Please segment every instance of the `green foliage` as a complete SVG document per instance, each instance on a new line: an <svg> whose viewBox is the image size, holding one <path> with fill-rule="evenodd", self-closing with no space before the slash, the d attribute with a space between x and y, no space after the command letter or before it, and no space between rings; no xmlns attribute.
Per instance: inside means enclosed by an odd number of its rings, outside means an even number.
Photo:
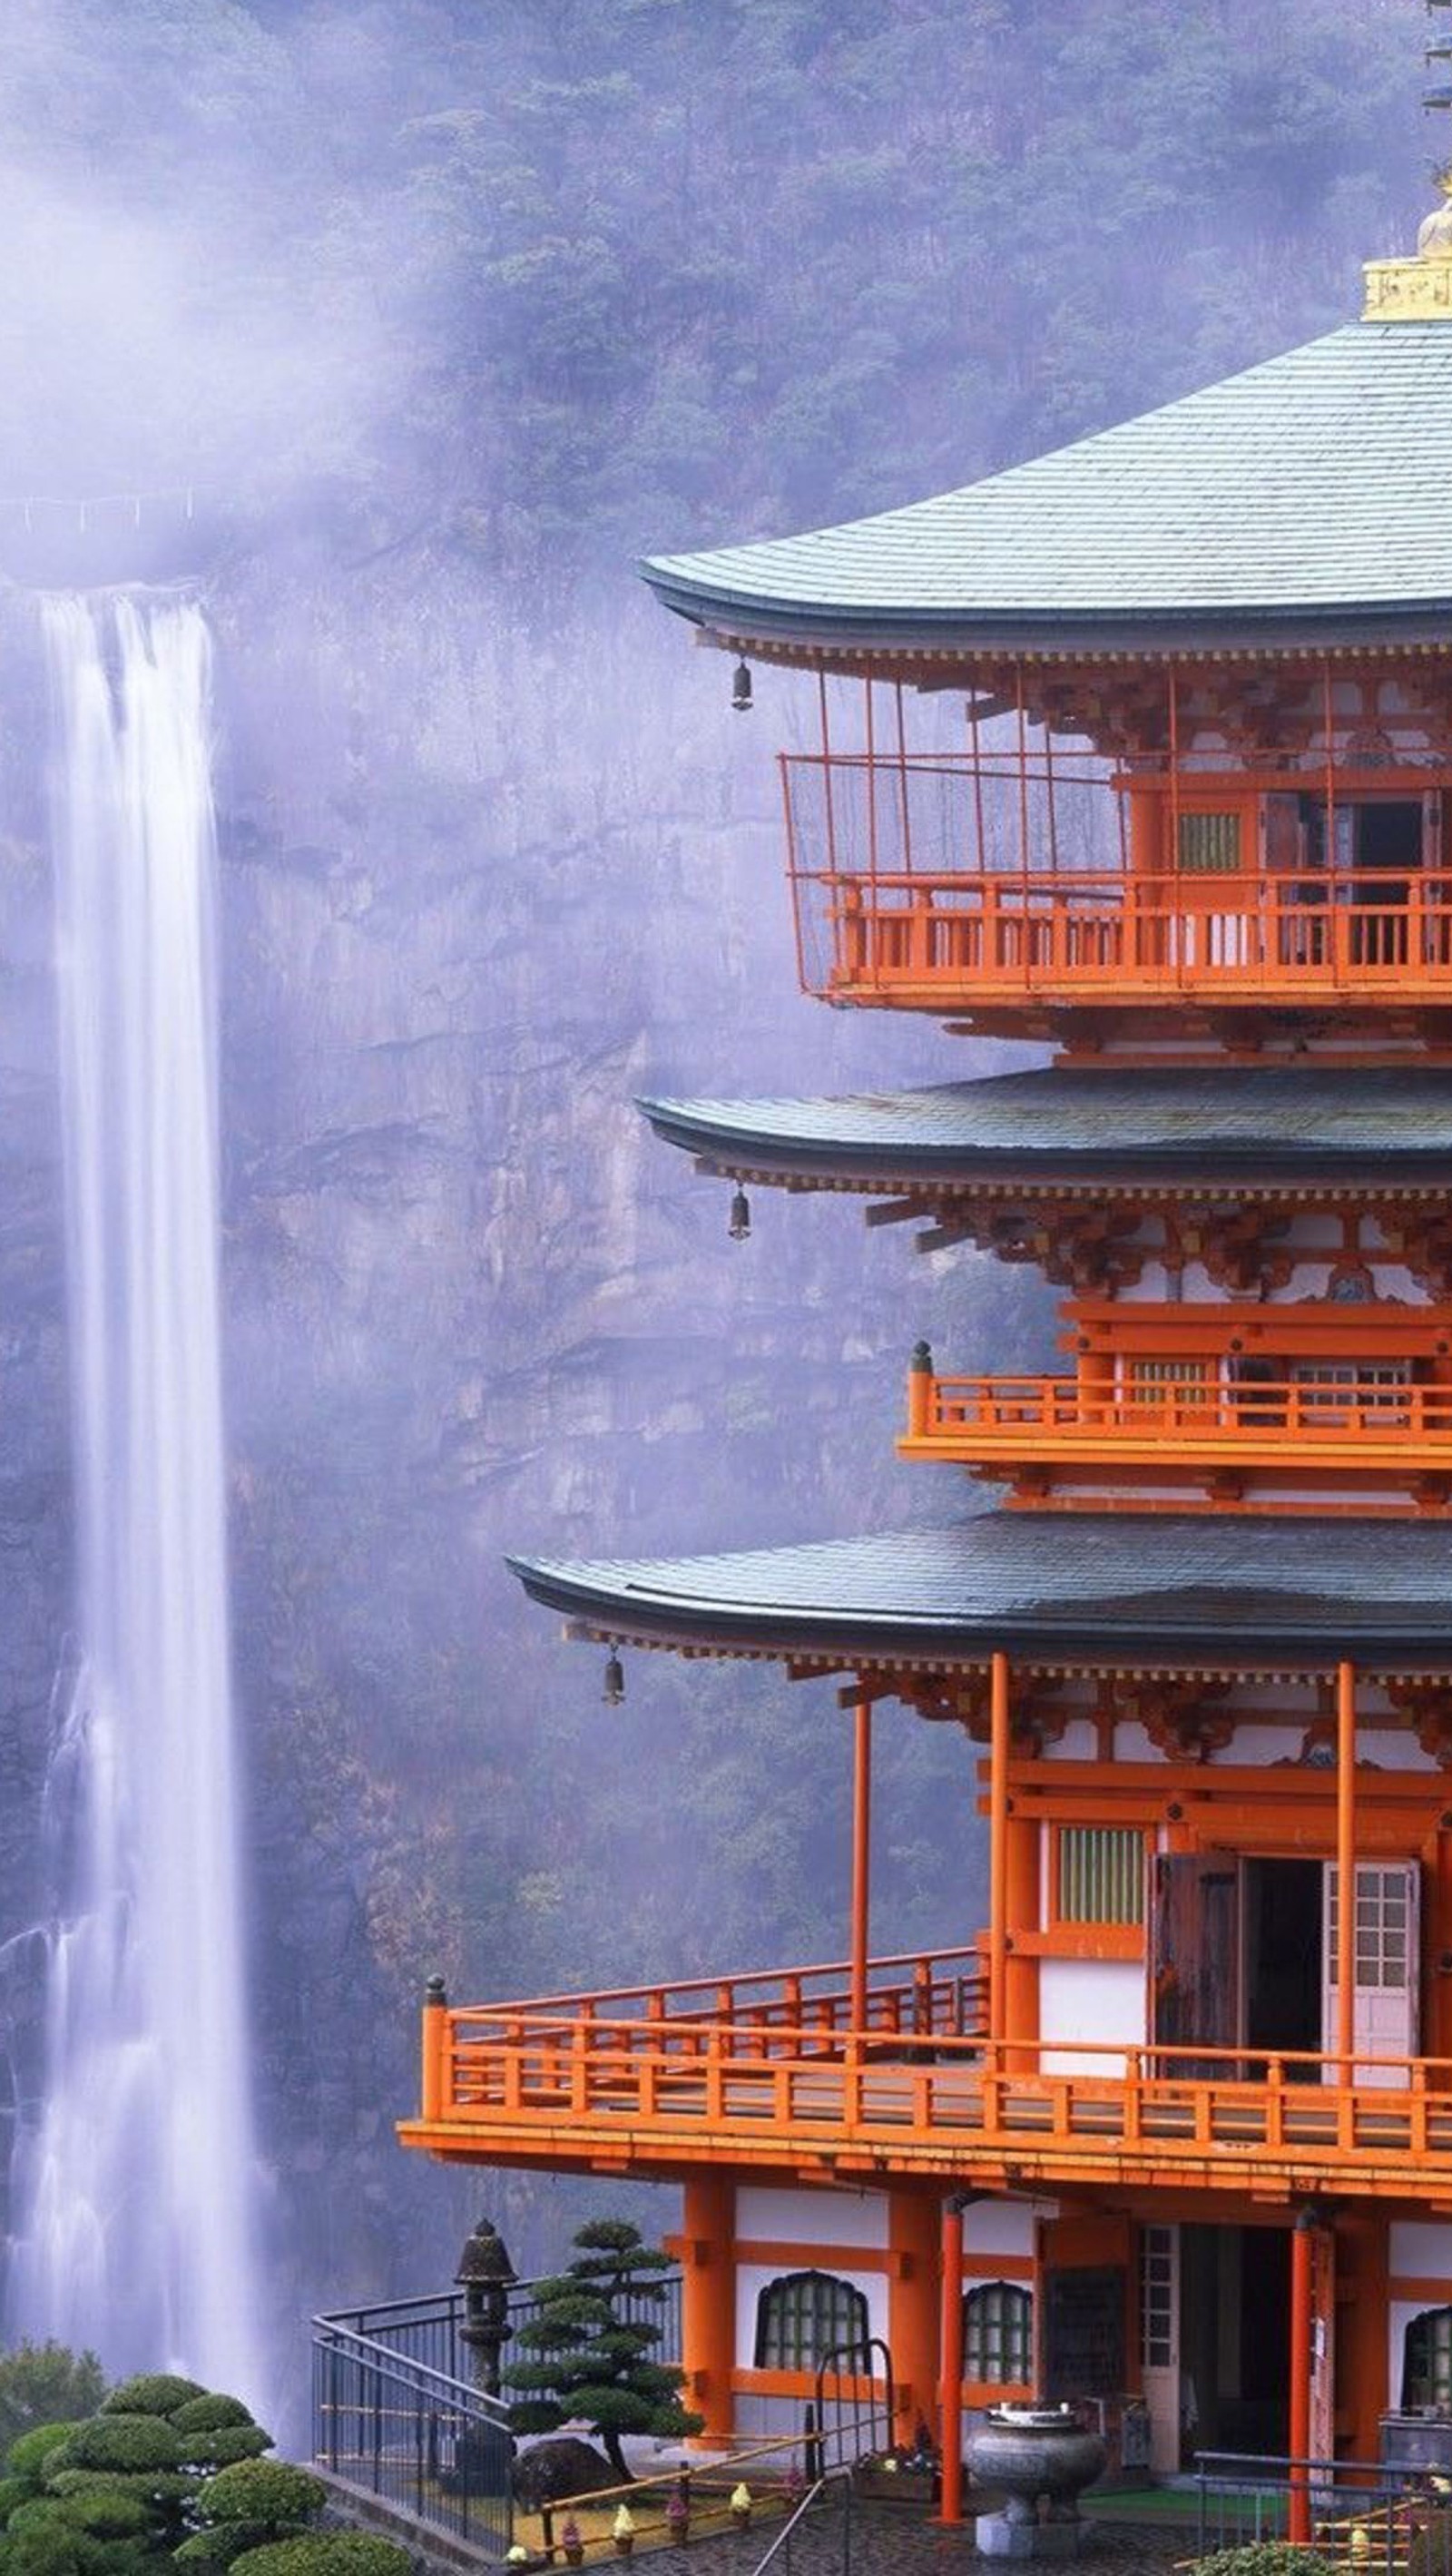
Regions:
<svg viewBox="0 0 1452 2576"><path fill-rule="evenodd" d="M211 2431L183 2432L173 2426L188 2464L216 2469L257 2458L273 2447L273 2436L255 2424L232 2424Z"/></svg>
<svg viewBox="0 0 1452 2576"><path fill-rule="evenodd" d="M412 2560L406 2550L376 2535L357 2533L311 2533L246 2552L233 2561L234 2576L238 2570L241 2576L412 2576Z"/></svg>
<svg viewBox="0 0 1452 2576"><path fill-rule="evenodd" d="M43 2474L47 2462L58 2449L68 2441L74 2429L74 2422L54 2422L37 2425L11 2444L6 2465L13 2474L28 2477Z"/></svg>
<svg viewBox="0 0 1452 2576"><path fill-rule="evenodd" d="M60 2468L46 2478L46 2492L58 2495L85 2495L115 2484L123 2475L153 2508L164 2510L184 2504L197 2490L199 2480L195 2473L180 2471L148 2471L133 2473L75 2468Z"/></svg>
<svg viewBox="0 0 1452 2576"><path fill-rule="evenodd" d="M140 2472L179 2469L183 2464L184 2444L169 2425L154 2413L102 2414L72 2429L61 2449L54 2456L54 2467Z"/></svg>
<svg viewBox="0 0 1452 2576"><path fill-rule="evenodd" d="M326 2504L327 2490L320 2480L293 2464L279 2461L247 2460L221 2469L199 2494L196 2510L198 2519L208 2526L238 2522L266 2525L273 2534L312 2520Z"/></svg>
<svg viewBox="0 0 1452 2576"><path fill-rule="evenodd" d="M277 2535L267 2522L240 2520L206 2527L193 2533L172 2553L177 2562L200 2568L228 2569L242 2552L268 2545Z"/></svg>
<svg viewBox="0 0 1452 2576"><path fill-rule="evenodd" d="M4 2526L15 2506L36 2492L36 2479L24 2476L0 2476L0 2529Z"/></svg>
<svg viewBox="0 0 1452 2576"><path fill-rule="evenodd" d="M25 2341L0 2357L0 2457L10 2452L16 2439L32 2430L76 2421L93 2413L105 2399L105 2380L97 2357L88 2351L77 2354L53 2340L37 2345Z"/></svg>
<svg viewBox="0 0 1452 2576"><path fill-rule="evenodd" d="M627 2432L679 2439L700 2429L702 2420L679 2405L683 2373L650 2358L662 2330L652 2317L666 2296L655 2276L668 2267L669 2257L642 2242L638 2229L622 2219L598 2219L581 2226L573 2240L578 2251L567 2272L538 2284L536 2315L516 2333L516 2349L524 2355L504 2374L507 2387L522 2392L511 2405L511 2425L517 2433L545 2432L578 2418L597 2430L618 2477L629 2477L620 2442Z"/></svg>
<svg viewBox="0 0 1452 2576"><path fill-rule="evenodd" d="M152 2520L145 2499L126 2484L116 2481L55 2500L65 2519L80 2529L100 2539L134 2538L151 2528Z"/></svg>
<svg viewBox="0 0 1452 2576"><path fill-rule="evenodd" d="M121 2383L105 2398L99 2411L106 2414L146 2415L169 2418L182 2408L209 2397L210 2393L195 2381L173 2374L139 2374Z"/></svg>
<svg viewBox="0 0 1452 2576"><path fill-rule="evenodd" d="M252 2426L256 2422L251 2412L241 2400L223 2393L201 2395L172 2410L169 2419L176 2431L183 2433Z"/></svg>
<svg viewBox="0 0 1452 2576"><path fill-rule="evenodd" d="M1195 2562L1196 2576L1336 2576L1332 2562L1303 2546L1286 2541L1269 2539L1216 2551Z"/></svg>
<svg viewBox="0 0 1452 2576"><path fill-rule="evenodd" d="M91 2576L95 2545L73 2528L56 2521L42 2529L0 2535L0 2576Z"/></svg>

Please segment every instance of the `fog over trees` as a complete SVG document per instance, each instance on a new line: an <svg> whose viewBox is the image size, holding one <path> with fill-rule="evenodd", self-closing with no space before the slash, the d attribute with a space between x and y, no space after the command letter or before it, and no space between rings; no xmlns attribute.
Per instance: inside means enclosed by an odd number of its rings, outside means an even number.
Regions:
<svg viewBox="0 0 1452 2576"><path fill-rule="evenodd" d="M517 1599L501 1554L643 1554L820 1536L947 1513L962 1486L892 1459L907 1351L926 1332L954 1368L1027 1366L1052 1350L1052 1302L1029 1275L863 1233L855 1203L761 1198L748 1244L725 1240L727 1194L642 1134L633 1093L819 1090L951 1077L990 1057L936 1031L834 1017L796 994L770 755L806 721L794 681L764 674L748 721L729 712L730 669L644 600L636 555L828 522L922 496L1151 405L1355 315L1361 258L1410 247L1446 128L1421 113L1423 13L1413 0L1057 0L6 0L0 160L0 664L0 2151L39 2078L36 1820L69 1612L72 1542L36 585L146 576L198 579L218 638L228 1398L236 1672L246 1734L254 2029L277 2349L305 2310L437 2283L482 2198L523 2269L558 2260L582 2202L516 2176L467 2187L398 2153L390 2123L414 2103L417 1998L436 1969L460 2000L842 1955L850 1745L831 1685L789 1686L770 1670L628 1657L625 1705L601 1706L600 1664ZM879 1727L879 1945L962 1941L980 1920L972 1747L902 1714ZM638 2195L643 2225L670 2225L669 2195Z"/></svg>

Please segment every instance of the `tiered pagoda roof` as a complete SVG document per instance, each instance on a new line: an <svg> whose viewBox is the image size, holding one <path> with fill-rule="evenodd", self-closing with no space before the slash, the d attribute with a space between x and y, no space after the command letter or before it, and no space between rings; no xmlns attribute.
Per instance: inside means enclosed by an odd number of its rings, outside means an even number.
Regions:
<svg viewBox="0 0 1452 2576"><path fill-rule="evenodd" d="M1079 1517L1070 1532L1056 1514L988 1512L949 1526L804 1545L668 1560L580 1562L510 1559L529 1594L598 1637L788 1660L821 1670L905 1662L979 1662L993 1648L1033 1658L1056 1653L1072 1659L1107 1652L1230 1663L1324 1666L1333 1626L1339 1655L1357 1651L1368 1668L1452 1670L1452 1532L1439 1528L1341 1520L1258 1521L1238 1516L1132 1513Z"/></svg>
<svg viewBox="0 0 1452 2576"><path fill-rule="evenodd" d="M1444 644L1452 584L1452 528L1438 469L1452 393L1452 330L1441 320L1355 323L1152 412L943 496L860 520L783 539L649 559L643 574L665 605L731 641L1049 647L1055 652L1192 637L1202 647L1232 636L1256 645L1344 643L1387 635Z"/></svg>
<svg viewBox="0 0 1452 2576"><path fill-rule="evenodd" d="M643 1099L639 1105L656 1133L729 1178L886 1191L902 1187L1163 1181L1206 1187L1249 1180L1361 1188L1446 1187L1452 1180L1452 1072L1420 1065L1370 1067L1248 1066L1096 1068L1058 1066L888 1094L806 1099Z"/></svg>

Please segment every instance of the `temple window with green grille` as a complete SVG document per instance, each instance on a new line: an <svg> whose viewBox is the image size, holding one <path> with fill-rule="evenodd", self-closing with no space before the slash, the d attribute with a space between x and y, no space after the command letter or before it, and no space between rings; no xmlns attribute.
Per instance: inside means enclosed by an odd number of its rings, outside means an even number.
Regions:
<svg viewBox="0 0 1452 2576"><path fill-rule="evenodd" d="M1065 1826L1058 1829L1057 1880L1057 1918L1064 1923L1139 1925L1145 1920L1145 1859L1143 1835L1136 1829Z"/></svg>
<svg viewBox="0 0 1452 2576"><path fill-rule="evenodd" d="M1177 855L1179 871L1189 874L1222 874L1238 872L1241 866L1241 814L1234 809L1225 811L1180 811L1177 822Z"/></svg>

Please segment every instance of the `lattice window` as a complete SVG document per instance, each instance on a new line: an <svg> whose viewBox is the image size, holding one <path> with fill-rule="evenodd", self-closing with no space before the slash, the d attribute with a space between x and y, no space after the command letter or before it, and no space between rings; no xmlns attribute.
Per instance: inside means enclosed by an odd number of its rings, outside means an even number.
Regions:
<svg viewBox="0 0 1452 2576"><path fill-rule="evenodd" d="M830 2353L859 2353L865 2368L870 2319L865 2294L848 2282L822 2271L810 2270L777 2277L760 2293L757 2312L754 2366L767 2369L812 2370Z"/></svg>
<svg viewBox="0 0 1452 2576"><path fill-rule="evenodd" d="M1141 1924L1145 1917L1145 1857L1143 1836L1137 1829L1065 1826L1058 1829L1057 1919L1063 1923Z"/></svg>
<svg viewBox="0 0 1452 2576"><path fill-rule="evenodd" d="M1384 1869L1359 1865L1356 1872L1355 1947L1355 1983L1359 1988L1405 1990L1410 1982L1412 1914L1406 1869L1399 1867ZM1339 1872L1332 1868L1329 1879L1329 1931L1333 1957L1339 1958Z"/></svg>
<svg viewBox="0 0 1452 2576"><path fill-rule="evenodd" d="M1442 2412L1452 2406L1452 2307L1445 2306L1423 2312L1411 2320L1405 2331L1403 2384L1401 2402L1403 2409L1434 2408Z"/></svg>
<svg viewBox="0 0 1452 2576"><path fill-rule="evenodd" d="M1172 2229L1161 2226L1147 2226L1142 2230L1140 2260L1142 2360L1146 2368L1167 2368L1173 2366L1175 2355L1175 2247Z"/></svg>
<svg viewBox="0 0 1452 2576"><path fill-rule="evenodd" d="M965 2381L997 2385L1032 2385L1033 2304L1031 2291L1016 2284L996 2280L974 2286L963 2299L963 2365Z"/></svg>
<svg viewBox="0 0 1452 2576"><path fill-rule="evenodd" d="M1241 868L1241 815L1237 810L1208 812L1182 811L1178 818L1178 865L1181 873L1208 874L1236 873Z"/></svg>

